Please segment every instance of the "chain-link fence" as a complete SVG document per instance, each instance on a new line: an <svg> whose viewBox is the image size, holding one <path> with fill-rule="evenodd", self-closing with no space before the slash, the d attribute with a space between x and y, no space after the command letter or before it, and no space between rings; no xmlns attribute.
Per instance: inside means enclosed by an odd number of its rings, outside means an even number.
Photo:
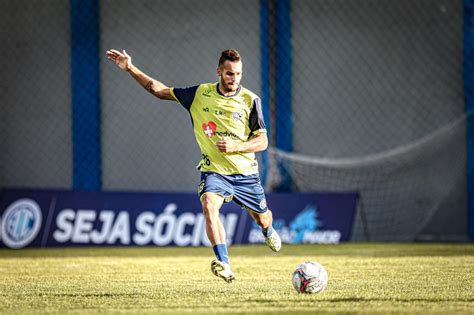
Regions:
<svg viewBox="0 0 474 315"><path fill-rule="evenodd" d="M137 2L123 1L101 1L101 51L111 48L124 49L132 56L134 64L155 78L170 86L184 87L217 80L216 68L221 51L230 47L236 47L244 58L244 85L257 93L261 90L260 67L259 1L227 2L223 8L219 1L141 1ZM102 65L103 129L103 184L105 189L148 190L175 190L196 191L199 175L195 167L202 156L195 142L189 114L177 103L158 100L145 91L128 75L118 70L114 65L103 59Z"/></svg>
<svg viewBox="0 0 474 315"><path fill-rule="evenodd" d="M461 1L401 1L294 1L292 9L293 78L292 83L292 151L276 150L272 155L275 159L270 186L277 188L282 185L299 191L358 190L360 197L353 239L404 240L423 238L429 229L430 220L447 229L451 217L464 218L458 221L458 229L465 221L466 189L465 120L463 90L463 10Z"/></svg>
<svg viewBox="0 0 474 315"><path fill-rule="evenodd" d="M100 180L102 190L165 191L196 191L199 175L195 167L201 155L195 142L189 114L176 103L157 100L105 58L105 51L111 48L128 51L136 66L167 85L183 87L217 80L216 69L220 51L235 47L243 55L244 73L242 84L262 97L272 150L260 156L260 169L268 191L357 190L361 196L353 239L413 239L452 216L458 218L443 233L451 235L465 233L466 207L466 182L465 119L463 95L463 4L461 0L293 0L195 1L143 0L139 1L97 0L100 69L98 81L100 88ZM82 123L72 112L71 86L90 81L87 76L72 82L71 57L71 19L78 18L69 0L2 0L0 4L2 48L0 62L4 75L1 79L1 124L0 187L74 188L74 138L72 125Z"/></svg>
<svg viewBox="0 0 474 315"><path fill-rule="evenodd" d="M70 188L72 183L71 100L70 63L70 23L68 2L60 0L51 1L0 1L0 29L2 47L0 51L0 65L2 73L0 80L0 187L12 186L23 187L59 187Z"/></svg>

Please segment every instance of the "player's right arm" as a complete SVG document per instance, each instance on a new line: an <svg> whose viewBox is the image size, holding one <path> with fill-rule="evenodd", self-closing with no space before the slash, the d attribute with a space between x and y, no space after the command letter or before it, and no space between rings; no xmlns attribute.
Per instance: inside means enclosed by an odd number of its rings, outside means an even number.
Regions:
<svg viewBox="0 0 474 315"><path fill-rule="evenodd" d="M143 72L132 64L132 58L127 54L124 49L122 53L116 50L111 49L106 52L108 59L113 61L119 68L131 74L132 77L142 86L148 91L155 96L161 99L168 100L175 100L171 93L170 88L161 82L151 77Z"/></svg>

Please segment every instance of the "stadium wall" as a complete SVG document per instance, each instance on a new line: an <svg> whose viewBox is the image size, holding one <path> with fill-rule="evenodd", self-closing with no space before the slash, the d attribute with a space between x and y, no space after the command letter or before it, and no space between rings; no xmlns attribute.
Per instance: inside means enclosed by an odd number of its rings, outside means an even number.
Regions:
<svg viewBox="0 0 474 315"><path fill-rule="evenodd" d="M8 49L2 50L1 67L9 74L1 79L1 124L0 187L122 190L127 191L195 191L200 177L194 167L200 157L188 113L175 103L157 101L105 59L104 54L108 48L126 49L138 67L171 86L187 86L216 79L215 69L220 50L235 46L245 58L244 85L264 96L275 92L265 91L265 68L263 42L262 6L273 1L246 0L232 5L232 23L225 23L227 16L220 15L217 1L131 1L120 0L86 1L96 4L99 64L83 78L76 79L75 54L74 17L84 22L87 17L75 15L75 1L21 1L7 0L0 3L2 38ZM273 120L280 109L278 102L290 97L282 106L291 106L291 120L273 123L279 141L293 150L307 155L340 158L369 155L414 142L429 131L464 114L463 83L463 6L460 0L447 3L440 1L386 1L383 6L375 6L369 1L353 1L350 6L342 1L285 1L292 28L284 47L291 53L291 63L284 71L290 71L278 93L287 86L292 92L269 104L267 116ZM410 181L422 183L428 174L440 171L441 176L432 183L442 188L444 182L455 182L453 191L437 209L422 233L442 239L462 239L467 233L467 183L450 175L450 166L466 164L466 138L459 136L449 149L455 152L450 160L433 161L429 168L415 168L403 174ZM100 94L90 96L93 102L84 102L85 106L100 105L99 112L89 115L74 109L78 102L73 90L81 85L81 79L87 86L99 82ZM91 126L100 119L96 135L99 143L93 154L80 157L76 147L89 148L89 140L76 140L80 132L73 125ZM450 29L432 22L439 19L452 22ZM363 223L357 217L356 226Z"/></svg>

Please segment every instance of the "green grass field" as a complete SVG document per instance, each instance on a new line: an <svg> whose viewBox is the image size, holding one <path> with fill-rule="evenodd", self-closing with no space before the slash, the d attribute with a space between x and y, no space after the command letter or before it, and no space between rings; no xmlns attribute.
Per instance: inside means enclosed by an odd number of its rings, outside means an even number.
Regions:
<svg viewBox="0 0 474 315"><path fill-rule="evenodd" d="M474 244L359 244L355 243L336 245L286 245L279 254L274 254L264 246L230 246L231 263L237 278L236 283L228 284L212 275L210 271L210 262L214 257L210 248L105 248L0 250L0 313L104 313L171 314L182 313L203 314L240 313L257 314L272 313L289 314L312 313L433 313L474 314ZM325 266L329 274L328 290L319 295L298 294L291 286L291 273L298 264L307 260L318 261Z"/></svg>

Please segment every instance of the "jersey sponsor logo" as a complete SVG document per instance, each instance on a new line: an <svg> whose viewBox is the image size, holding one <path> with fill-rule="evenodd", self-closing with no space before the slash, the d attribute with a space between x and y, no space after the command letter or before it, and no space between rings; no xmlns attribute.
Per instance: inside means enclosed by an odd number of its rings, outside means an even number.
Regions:
<svg viewBox="0 0 474 315"><path fill-rule="evenodd" d="M209 123L204 123L202 124L202 128L207 137L211 138L216 132L217 130L217 124L212 121L207 122Z"/></svg>
<svg viewBox="0 0 474 315"><path fill-rule="evenodd" d="M41 227L42 217L42 213L40 207L34 200L24 198L26 199L20 199L11 204L4 213L1 227L3 243L10 248L21 248L26 246L34 240L38 233Z"/></svg>
<svg viewBox="0 0 474 315"><path fill-rule="evenodd" d="M207 137L210 138L216 135L220 137L230 137L234 139L238 139L238 136L234 133L228 130L224 131L217 131L217 125L214 121L210 121L202 124L202 128Z"/></svg>
<svg viewBox="0 0 474 315"><path fill-rule="evenodd" d="M230 137L234 139L238 139L238 136L232 132L231 132L227 130L223 132L217 131L215 133L216 135L222 137Z"/></svg>
<svg viewBox="0 0 474 315"><path fill-rule="evenodd" d="M209 112L209 108L208 107L204 107L202 108L203 112Z"/></svg>

